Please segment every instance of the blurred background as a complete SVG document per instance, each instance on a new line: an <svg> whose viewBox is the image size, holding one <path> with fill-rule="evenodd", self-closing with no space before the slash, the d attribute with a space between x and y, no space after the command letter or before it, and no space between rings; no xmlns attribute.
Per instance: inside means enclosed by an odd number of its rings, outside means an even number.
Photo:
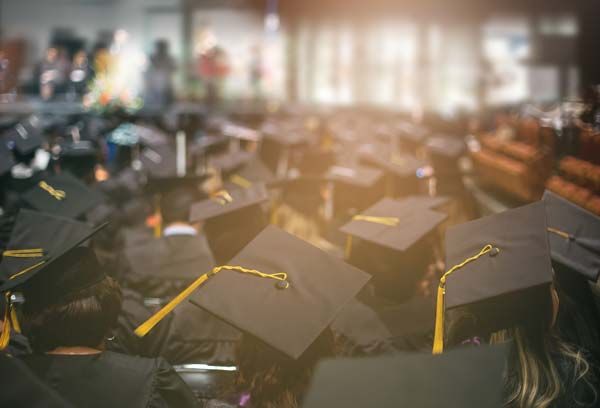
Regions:
<svg viewBox="0 0 600 408"><path fill-rule="evenodd" d="M448 115L476 111L489 106L516 105L524 102L551 103L585 96L585 90L600 77L598 51L594 40L600 32L596 22L600 13L594 1L471 1L422 1L244 0L56 0L47 3L34 0L1 0L0 5L0 41L2 53L0 88L3 93L44 96L41 70L55 68L53 97L71 97L83 92L76 79L85 74L85 83L107 73L131 97L161 98L168 89L174 98L238 101L263 99L325 105L375 105L416 114L429 110ZM85 69L75 73L78 64Z"/></svg>
<svg viewBox="0 0 600 408"><path fill-rule="evenodd" d="M430 164L416 174L421 179L437 178L439 185L449 186L452 176L489 207L501 201L503 207L538 199L547 187L600 215L600 71L600 8L596 0L458 0L452 1L430 0L69 0L0 0L0 119L21 118L28 114L56 114L69 117L70 125L89 112L113 121L113 128L124 121L139 123L150 122L170 134L184 128L188 139L196 141L206 132L208 120L223 115L268 136L265 126L274 121L282 126L276 133L285 134L293 123L325 140L337 140L336 149L358 140L364 149L376 150L378 137L394 141L385 153L408 152ZM453 156L453 142L459 142L449 170L435 155ZM429 183L423 190L436 194ZM171 112L172 122L162 121Z"/></svg>

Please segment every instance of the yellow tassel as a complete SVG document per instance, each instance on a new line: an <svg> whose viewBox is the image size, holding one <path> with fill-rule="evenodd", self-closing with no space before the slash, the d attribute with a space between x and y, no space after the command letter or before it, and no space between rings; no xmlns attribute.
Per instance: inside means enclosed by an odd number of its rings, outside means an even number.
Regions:
<svg viewBox="0 0 600 408"><path fill-rule="evenodd" d="M363 215L359 214L354 216L352 220L365 221L380 224L388 226L397 226L400 220L396 217L383 217Z"/></svg>
<svg viewBox="0 0 600 408"><path fill-rule="evenodd" d="M29 258L40 257L44 256L44 250L40 248L36 248L34 249L22 249L10 250L6 250L2 253L3 257Z"/></svg>
<svg viewBox="0 0 600 408"><path fill-rule="evenodd" d="M9 280L12 280L44 264L47 261L43 260L45 261L41 261L14 274L9 277Z"/></svg>
<svg viewBox="0 0 600 408"><path fill-rule="evenodd" d="M15 331L20 334L21 332L21 328L17 317L16 310L14 307L15 306L11 304L10 309L10 317L12 325Z"/></svg>
<svg viewBox="0 0 600 408"><path fill-rule="evenodd" d="M155 223L153 231L153 237L159 239L162 235L162 217L160 203L160 198L156 196L155 201Z"/></svg>
<svg viewBox="0 0 600 408"><path fill-rule="evenodd" d="M352 247L352 235L347 235L346 239L345 250L345 259L348 260L350 259Z"/></svg>
<svg viewBox="0 0 600 408"><path fill-rule="evenodd" d="M56 189L44 181L40 181L38 184L39 187L49 193L51 196L60 201L66 198L66 194L65 191Z"/></svg>
<svg viewBox="0 0 600 408"><path fill-rule="evenodd" d="M10 292L6 292L5 295L6 308L4 313L3 320L2 330L0 334L0 350L4 350L8 346L10 339L11 328L10 315L10 296L11 296Z"/></svg>
<svg viewBox="0 0 600 408"><path fill-rule="evenodd" d="M245 189L247 189L251 187L252 186L252 182L251 182L247 179L237 174L235 174L231 176L229 180L233 183Z"/></svg>
<svg viewBox="0 0 600 408"><path fill-rule="evenodd" d="M137 328L136 327L135 334L139 337L143 337L159 323L163 319L205 282L211 277L223 270L233 270L238 272L251 274L259 277L272 279L285 282L288 284L284 288L290 287L287 281L287 274L283 272L271 274L264 273L254 269L249 269L239 266L222 265L214 268L212 271L201 276L179 294L166 305Z"/></svg>
<svg viewBox="0 0 600 408"><path fill-rule="evenodd" d="M233 202L233 197L225 190L221 190L212 194L211 197L212 200L219 203L219 204L224 205Z"/></svg>
<svg viewBox="0 0 600 408"><path fill-rule="evenodd" d="M435 326L434 339L432 353L435 354L439 354L443 352L444 346L444 341L445 297L445 286L447 277L455 271L463 267L469 263L476 260L493 249L492 245L488 244L481 249L479 253L450 268L440 279L440 280L437 292L436 309Z"/></svg>
<svg viewBox="0 0 600 408"><path fill-rule="evenodd" d="M572 236L566 232L563 231L555 228L549 227L548 226L547 231L548 231L555 234L560 236L568 240L572 238Z"/></svg>

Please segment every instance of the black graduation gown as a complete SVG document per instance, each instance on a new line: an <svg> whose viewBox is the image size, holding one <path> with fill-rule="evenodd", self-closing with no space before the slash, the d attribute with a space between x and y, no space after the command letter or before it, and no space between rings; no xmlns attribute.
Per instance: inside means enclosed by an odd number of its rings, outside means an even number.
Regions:
<svg viewBox="0 0 600 408"><path fill-rule="evenodd" d="M205 311L185 301L157 324L147 335L142 338L137 337L134 333L135 329L152 315L151 311L143 305L143 298L135 292L125 289L121 314L118 320L117 328L114 332L116 339L108 344L110 350L148 357L163 357L171 364L202 363L216 365L235 365L236 348L241 338L241 332Z"/></svg>
<svg viewBox="0 0 600 408"><path fill-rule="evenodd" d="M149 359L105 351L95 355L59 355L35 354L22 358L28 367L40 378L53 388L65 399L77 407L96 408L116 407L141 408L173 407L184 408L197 406L196 400L192 392L168 363L162 359Z"/></svg>
<svg viewBox="0 0 600 408"><path fill-rule="evenodd" d="M0 354L0 377L2 380L2 390L0 393L0 406L15 408L19 407L36 408L71 408L72 406L47 385L38 379L28 368L23 362L16 358L8 356L4 354Z"/></svg>
<svg viewBox="0 0 600 408"><path fill-rule="evenodd" d="M193 236L185 235L174 235L152 240L126 249L124 259L127 264L126 271L122 278L127 286L146 297L167 298L177 295L194 280L204 273L208 272L216 265L205 237L200 235Z"/></svg>

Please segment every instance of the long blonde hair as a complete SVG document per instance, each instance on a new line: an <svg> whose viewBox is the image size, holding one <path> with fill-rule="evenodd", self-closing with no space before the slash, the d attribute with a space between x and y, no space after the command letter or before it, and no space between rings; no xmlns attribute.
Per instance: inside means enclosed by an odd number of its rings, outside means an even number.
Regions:
<svg viewBox="0 0 600 408"><path fill-rule="evenodd" d="M587 381L587 375L590 370L589 364L581 352L552 333L546 336L532 336L522 327L515 327L493 333L490 338L490 343L502 343L512 340L513 344L513 353L505 380L507 393L505 406L523 408L548 408L565 392L565 383L551 355L556 354L570 362L569 367L572 368L573 384L579 381L584 381L595 391Z"/></svg>

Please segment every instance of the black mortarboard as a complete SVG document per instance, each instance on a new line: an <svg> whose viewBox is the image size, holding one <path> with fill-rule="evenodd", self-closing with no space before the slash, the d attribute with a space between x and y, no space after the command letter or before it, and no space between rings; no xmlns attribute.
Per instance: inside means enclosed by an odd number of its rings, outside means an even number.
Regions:
<svg viewBox="0 0 600 408"><path fill-rule="evenodd" d="M257 157L254 157L241 167L230 174L224 182L225 188L236 186L236 187L247 188L256 183L269 183L275 180L275 176L261 160Z"/></svg>
<svg viewBox="0 0 600 408"><path fill-rule="evenodd" d="M44 140L39 130L27 123L23 122L24 123L18 123L14 128L9 131L6 136L9 146L10 147L21 155L30 155L36 151L43 144Z"/></svg>
<svg viewBox="0 0 600 408"><path fill-rule="evenodd" d="M412 155L408 154L396 154L390 155L389 152L370 152L366 151L361 153L361 161L367 164L380 168L386 172L387 180L387 187L390 194L397 195L416 194L419 190L419 180L425 176L424 170L426 163Z"/></svg>
<svg viewBox="0 0 600 408"><path fill-rule="evenodd" d="M220 216L230 214L239 210L265 202L268 198L268 192L263 184L256 184L246 189L238 189L230 191L222 190L212 195L212 197L197 203L192 206L190 221L193 222L208 220Z"/></svg>
<svg viewBox="0 0 600 408"><path fill-rule="evenodd" d="M158 145L160 146L146 147L142 148L140 152L139 159L142 165L142 170L148 174L149 178L165 178L175 176L177 175L177 161L176 152L168 145Z"/></svg>
<svg viewBox="0 0 600 408"><path fill-rule="evenodd" d="M545 191L543 199L546 206L546 212L548 228L548 236L552 260L568 268L581 274L586 278L592 281L597 281L600 273L600 217L549 191Z"/></svg>
<svg viewBox="0 0 600 408"><path fill-rule="evenodd" d="M204 229L214 256L218 263L226 262L250 241L266 226L268 221L261 206L268 198L267 190L263 184L254 184L247 189L222 190L208 199L192 205L190 218L191 222L204 221Z"/></svg>
<svg viewBox="0 0 600 408"><path fill-rule="evenodd" d="M188 175L180 177L175 176L161 177L151 177L148 181L147 189L150 193L163 194L180 189L186 189L197 194L199 197L204 195L204 193L200 193L201 189L201 184L212 175L208 174L205 174L203 175Z"/></svg>
<svg viewBox="0 0 600 408"><path fill-rule="evenodd" d="M104 224L96 228L84 223L52 215L23 209L19 213L7 248L3 254L3 259L0 265L0 276L5 279L0 288L0 292L9 291L26 286L35 288L36 296L51 300L75 292L91 285L105 277L98 267L82 268L73 268L85 258L93 263L98 264L91 249L79 247L86 241L107 225Z"/></svg>
<svg viewBox="0 0 600 408"><path fill-rule="evenodd" d="M371 207L357 215L340 229L348 238L346 248L346 257L350 263L374 275L373 281L378 293L392 299L403 301L414 292L416 281L424 274L427 267L432 261L431 243L429 238L438 226L448 217L444 214L440 213L408 203L404 204L400 201L384 198Z"/></svg>
<svg viewBox="0 0 600 408"><path fill-rule="evenodd" d="M22 199L27 205L36 210L56 215L72 218L77 218L81 216L104 200L104 196L98 191L91 189L83 183L68 173L63 173L56 175L51 175L46 177L29 190L22 195Z"/></svg>
<svg viewBox="0 0 600 408"><path fill-rule="evenodd" d="M353 359L340 359L325 361L318 366L312 381L311 387L302 406L306 408L323 408L337 406L348 408L376 407L380 408L403 407L436 408L440 407L451 408L477 407L482 408L501 408L503 404L503 373L505 369L507 356L507 347L503 345L467 348L456 350L440 356L434 356L426 354L405 354L384 357Z"/></svg>
<svg viewBox="0 0 600 408"><path fill-rule="evenodd" d="M360 211L368 207L377 201L384 195L385 191L383 172L377 169L369 167L356 165L351 167L341 166L333 166L325 173L324 178L334 183L333 202L334 211L336 215L346 215L351 212Z"/></svg>
<svg viewBox="0 0 600 408"><path fill-rule="evenodd" d="M166 281L173 282L179 282L179 285L187 285L203 271L209 271L216 265L205 237L200 235L194 236L179 236L175 235L147 241L139 245L126 247L125 256L139 285L134 288L147 296L158 296L156 288L152 288L152 283L157 284L159 291Z"/></svg>
<svg viewBox="0 0 600 408"><path fill-rule="evenodd" d="M470 307L470 312L477 316L478 326L471 329L478 331L470 335L483 335L493 331L543 317L548 306L546 301L553 278L546 226L545 207L543 201L531 204L449 228L446 234L446 263L448 270L440 282L438 296L436 336L437 340L433 350L437 352L444 348L442 343L444 311L462 307Z"/></svg>
<svg viewBox="0 0 600 408"><path fill-rule="evenodd" d="M12 152L7 146L4 139L0 139L0 176L4 175L5 173L9 172L16 163Z"/></svg>
<svg viewBox="0 0 600 408"><path fill-rule="evenodd" d="M201 278L177 299L171 306L183 301L185 295L190 295L192 290L202 285L190 301L243 331L261 340L275 349L294 359L299 357L332 321L341 308L356 295L369 279L368 275L309 244L273 226L268 226L225 266ZM135 333L142 334L157 321L151 320L140 327ZM157 317L162 316L171 307L167 305L166 309L158 313Z"/></svg>
<svg viewBox="0 0 600 408"><path fill-rule="evenodd" d="M212 157L209 161L210 165L220 170L223 175L227 176L244 166L247 163L254 158L254 154L243 150L239 150L234 152L230 152L217 156Z"/></svg>
<svg viewBox="0 0 600 408"><path fill-rule="evenodd" d="M60 156L60 162L61 170L69 172L79 177L93 176L93 172L98 160L99 150L93 142L85 140L87 141L81 141L68 143L61 146Z"/></svg>

